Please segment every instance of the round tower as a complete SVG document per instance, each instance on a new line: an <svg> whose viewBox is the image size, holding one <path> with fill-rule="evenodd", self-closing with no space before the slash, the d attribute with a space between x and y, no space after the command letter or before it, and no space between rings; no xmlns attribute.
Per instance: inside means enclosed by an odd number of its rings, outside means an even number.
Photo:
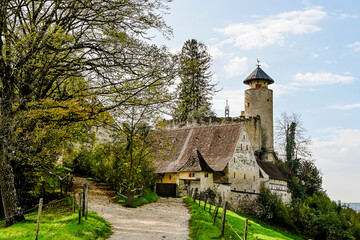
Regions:
<svg viewBox="0 0 360 240"><path fill-rule="evenodd" d="M258 64L256 69L243 81L244 84L249 85L249 89L245 90L245 116L248 117L255 116L259 115L261 120L261 148L263 151L263 155L262 159L270 162L274 162L274 158L273 153L274 149L273 140L273 91L267 87L275 81L269 76L260 68L260 64Z"/></svg>

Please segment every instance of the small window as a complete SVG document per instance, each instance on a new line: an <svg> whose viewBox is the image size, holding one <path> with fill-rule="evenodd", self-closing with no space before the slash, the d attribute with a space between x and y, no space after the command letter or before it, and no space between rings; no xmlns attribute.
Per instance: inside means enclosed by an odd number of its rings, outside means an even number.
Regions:
<svg viewBox="0 0 360 240"><path fill-rule="evenodd" d="M170 175L169 175L169 179L170 181L172 176Z"/></svg>
<svg viewBox="0 0 360 240"><path fill-rule="evenodd" d="M255 87L256 88L258 89L261 88L261 84L256 84Z"/></svg>
<svg viewBox="0 0 360 240"><path fill-rule="evenodd" d="M246 174L244 174L244 179L246 179Z"/></svg>
<svg viewBox="0 0 360 240"><path fill-rule="evenodd" d="M192 173L192 177L195 177L195 173Z"/></svg>
<svg viewBox="0 0 360 240"><path fill-rule="evenodd" d="M244 189L244 192L246 192L246 189Z"/></svg>
<svg viewBox="0 0 360 240"><path fill-rule="evenodd" d="M255 181L255 176L253 176L253 181Z"/></svg>
<svg viewBox="0 0 360 240"><path fill-rule="evenodd" d="M246 150L248 150L248 145L246 145Z"/></svg>
<svg viewBox="0 0 360 240"><path fill-rule="evenodd" d="M242 152L243 148L242 143L240 146Z"/></svg>
<svg viewBox="0 0 360 240"><path fill-rule="evenodd" d="M235 175L235 171L234 174L234 179L236 176Z"/></svg>
<svg viewBox="0 0 360 240"><path fill-rule="evenodd" d="M245 140L245 135L243 135L243 139Z"/></svg>
<svg viewBox="0 0 360 240"><path fill-rule="evenodd" d="M190 176L188 177L192 177L192 173L187 174Z"/></svg>
<svg viewBox="0 0 360 240"><path fill-rule="evenodd" d="M208 177L208 173L204 173L204 177L207 178Z"/></svg>
<svg viewBox="0 0 360 240"><path fill-rule="evenodd" d="M248 105L249 108L250 104L249 101L247 105Z"/></svg>

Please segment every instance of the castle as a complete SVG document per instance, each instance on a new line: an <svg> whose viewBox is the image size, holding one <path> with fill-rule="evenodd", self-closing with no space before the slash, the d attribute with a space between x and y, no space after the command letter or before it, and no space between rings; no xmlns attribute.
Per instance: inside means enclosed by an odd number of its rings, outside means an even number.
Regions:
<svg viewBox="0 0 360 240"><path fill-rule="evenodd" d="M286 179L274 164L273 109L273 91L267 87L275 81L263 71L259 66L242 82L250 87L245 92L245 108L240 117L230 118L226 107L225 118L212 117L185 123L174 120L169 121L167 129L163 131L164 137L171 147L168 151L161 152L155 161L157 176L155 190L159 195L176 197L188 195L194 191L203 192L211 189L217 196L229 202L233 208L239 208L244 201L254 200L259 194L262 184L272 192L281 196L284 202L289 202L291 197L288 188Z"/></svg>

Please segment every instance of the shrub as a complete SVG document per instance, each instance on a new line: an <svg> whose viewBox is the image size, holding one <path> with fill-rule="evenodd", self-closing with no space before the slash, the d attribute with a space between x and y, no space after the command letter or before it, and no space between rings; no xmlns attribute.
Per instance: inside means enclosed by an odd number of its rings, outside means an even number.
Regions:
<svg viewBox="0 0 360 240"><path fill-rule="evenodd" d="M293 228L293 223L289 211L290 209L281 201L281 196L271 193L269 189L261 186L259 198L258 196L257 200L258 205L257 216L266 221L274 223L281 226Z"/></svg>

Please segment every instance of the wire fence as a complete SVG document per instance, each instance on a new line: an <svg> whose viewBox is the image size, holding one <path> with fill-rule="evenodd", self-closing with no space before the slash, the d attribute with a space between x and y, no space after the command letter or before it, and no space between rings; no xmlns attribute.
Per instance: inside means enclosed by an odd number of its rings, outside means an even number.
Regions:
<svg viewBox="0 0 360 240"><path fill-rule="evenodd" d="M39 203L33 207L25 210L20 213L20 214L24 214L36 211L37 208L38 214L36 223L36 231L35 240L37 240L38 239L40 220L41 213L43 208L54 206L58 204L67 200L72 199L72 206L64 207L72 209L72 212L75 213L76 194L74 191L73 196L66 197L58 200L52 201L46 204L43 204L43 198L40 198ZM84 183L83 192L78 192L79 196L78 208L79 216L78 223L80 224L81 222L81 218L84 217L86 221L87 220L88 210L88 200L89 196L88 191L88 185ZM7 216L4 218L0 219L0 221L4 221L10 220L14 218L19 215L10 215L12 216Z"/></svg>
<svg viewBox="0 0 360 240"><path fill-rule="evenodd" d="M259 229L255 227L250 223L248 223L248 219L246 217L244 227L238 225L234 227L227 219L226 221L226 215L225 213L225 217L223 214L222 227L222 231L221 236L224 236L224 231L225 223L226 223L238 238L242 240L247 240L248 233L250 236L251 234L251 238L257 238L254 236L254 232L256 232L260 233L265 236L269 236L268 235ZM220 198L215 208L213 214L211 212L212 206L215 206L215 198L213 198L212 203L213 201L213 205L209 202L207 201L208 196L205 195L207 194L201 194L196 191L195 191L193 195L191 190L190 197L193 198L194 202L198 201L199 206L201 206L201 201L205 202L204 203L204 211L206 211L206 205L209 204L209 210L208 212L212 215L213 219L213 225L215 224L217 216L217 211L220 205ZM223 205L223 213L225 212L226 213L226 209L227 204L226 201ZM243 237L241 236L243 233Z"/></svg>
<svg viewBox="0 0 360 240"><path fill-rule="evenodd" d="M244 240L237 232L233 227L227 220L226 222L231 228L236 235L242 240Z"/></svg>
<svg viewBox="0 0 360 240"><path fill-rule="evenodd" d="M62 202L68 199L73 198L71 197L67 197L59 200L52 201L46 204L43 204L43 208L53 205L58 204L56 203ZM39 205L40 204L36 204L34 207L27 209L21 212L24 214L32 212L37 209L38 209ZM16 215L13 215L0 219L0 221L4 221L5 220L16 217Z"/></svg>

